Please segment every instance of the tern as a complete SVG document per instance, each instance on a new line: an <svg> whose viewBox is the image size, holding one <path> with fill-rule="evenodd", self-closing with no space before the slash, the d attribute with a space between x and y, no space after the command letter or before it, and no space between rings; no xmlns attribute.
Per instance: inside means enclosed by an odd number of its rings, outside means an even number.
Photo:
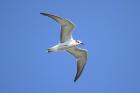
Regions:
<svg viewBox="0 0 140 93"><path fill-rule="evenodd" d="M45 16L47 16L54 20L58 23L59 23L61 27L60 41L61 42L56 45L50 48L48 48L48 52L52 52L63 51L65 50L66 51L75 57L77 62L77 71L76 75L74 79L74 82L76 82L80 76L86 64L87 60L87 51L88 50L77 47L82 44L84 44L79 40L74 40L72 36L72 32L75 26L74 25L72 22L66 19L59 16L58 16L48 13L44 12L46 13L39 13Z"/></svg>

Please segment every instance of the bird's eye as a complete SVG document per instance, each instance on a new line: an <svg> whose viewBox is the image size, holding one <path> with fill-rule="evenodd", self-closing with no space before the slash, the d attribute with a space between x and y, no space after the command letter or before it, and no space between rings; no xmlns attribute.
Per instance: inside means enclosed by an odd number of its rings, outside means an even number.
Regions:
<svg viewBox="0 0 140 93"><path fill-rule="evenodd" d="M78 41L77 39L77 43L81 43Z"/></svg>

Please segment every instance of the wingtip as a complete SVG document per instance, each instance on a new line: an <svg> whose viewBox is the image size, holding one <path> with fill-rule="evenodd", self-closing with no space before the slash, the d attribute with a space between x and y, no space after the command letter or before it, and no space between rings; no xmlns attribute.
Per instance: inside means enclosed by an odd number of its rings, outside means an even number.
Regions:
<svg viewBox="0 0 140 93"><path fill-rule="evenodd" d="M75 83L78 79L79 78L75 77L74 81Z"/></svg>
<svg viewBox="0 0 140 93"><path fill-rule="evenodd" d="M76 81L78 80L74 80L74 84Z"/></svg>
<svg viewBox="0 0 140 93"><path fill-rule="evenodd" d="M49 16L49 17L53 15L47 12L40 12L40 14L45 16Z"/></svg>
<svg viewBox="0 0 140 93"><path fill-rule="evenodd" d="M46 13L42 12L39 13L42 15L46 15Z"/></svg>
<svg viewBox="0 0 140 93"><path fill-rule="evenodd" d="M40 11L40 14L44 15L47 14L51 14L47 11Z"/></svg>

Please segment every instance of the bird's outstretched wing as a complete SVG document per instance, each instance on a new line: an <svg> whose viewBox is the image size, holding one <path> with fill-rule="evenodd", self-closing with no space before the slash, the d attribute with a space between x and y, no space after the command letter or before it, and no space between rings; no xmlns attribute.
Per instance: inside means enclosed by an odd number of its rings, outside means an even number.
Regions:
<svg viewBox="0 0 140 93"><path fill-rule="evenodd" d="M47 13L39 13L41 14L49 17L53 19L61 25L61 31L60 38L60 42L63 43L65 42L73 39L72 36L72 31L74 27L74 24L68 20L55 15L54 15Z"/></svg>
<svg viewBox="0 0 140 93"><path fill-rule="evenodd" d="M68 52L74 56L77 60L77 71L74 81L76 81L80 76L85 66L87 59L87 50L76 47L71 47L73 48L70 48L66 51Z"/></svg>

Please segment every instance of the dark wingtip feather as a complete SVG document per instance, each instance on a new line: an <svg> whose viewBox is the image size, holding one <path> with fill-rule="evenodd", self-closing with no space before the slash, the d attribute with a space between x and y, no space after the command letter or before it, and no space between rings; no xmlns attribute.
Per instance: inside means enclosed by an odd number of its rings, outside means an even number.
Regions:
<svg viewBox="0 0 140 93"><path fill-rule="evenodd" d="M40 14L42 15L46 15L46 13L41 12Z"/></svg>
<svg viewBox="0 0 140 93"><path fill-rule="evenodd" d="M78 79L77 75L74 80L75 83Z"/></svg>
<svg viewBox="0 0 140 93"><path fill-rule="evenodd" d="M74 79L74 83L75 82L78 80Z"/></svg>

